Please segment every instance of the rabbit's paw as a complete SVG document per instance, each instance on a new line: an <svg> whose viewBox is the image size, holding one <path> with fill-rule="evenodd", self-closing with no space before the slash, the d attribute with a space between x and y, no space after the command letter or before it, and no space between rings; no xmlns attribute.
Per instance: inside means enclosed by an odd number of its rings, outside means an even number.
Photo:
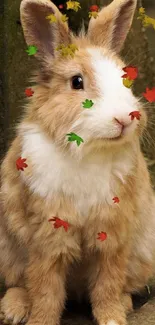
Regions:
<svg viewBox="0 0 155 325"><path fill-rule="evenodd" d="M101 325L120 325L120 324L116 322L112 319L108 321L109 322L105 324L105 323Z"/></svg>
<svg viewBox="0 0 155 325"><path fill-rule="evenodd" d="M106 304L104 304L104 307L100 305L100 308L98 305L95 309L94 307L93 313L97 321L98 325L127 325L126 317L125 313L125 309L123 305L120 303L110 302Z"/></svg>
<svg viewBox="0 0 155 325"><path fill-rule="evenodd" d="M132 299L131 295L126 293L127 294L123 293L125 294L122 294L121 301L125 311L126 315L132 312L133 312L133 306Z"/></svg>
<svg viewBox="0 0 155 325"><path fill-rule="evenodd" d="M106 323L102 323L102 325L119 325L123 323L119 323L114 320L110 320Z"/></svg>
<svg viewBox="0 0 155 325"><path fill-rule="evenodd" d="M14 324L18 324L19 322L23 322L25 323L28 319L29 314L30 310L30 304L29 300L28 295L25 289L17 287L13 288L8 289L6 293L2 299L0 305L1 303L1 312L4 316L4 320L7 321L11 321L13 325Z"/></svg>

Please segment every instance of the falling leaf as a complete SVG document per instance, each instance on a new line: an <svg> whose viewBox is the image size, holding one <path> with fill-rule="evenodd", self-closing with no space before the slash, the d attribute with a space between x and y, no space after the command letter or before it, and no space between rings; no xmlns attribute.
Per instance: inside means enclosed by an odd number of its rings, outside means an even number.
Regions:
<svg viewBox="0 0 155 325"><path fill-rule="evenodd" d="M142 23L144 27L148 27L148 26L152 25L155 30L155 19L150 17L149 16L145 14L145 10L142 6L139 10L139 15L137 19L143 20L142 21Z"/></svg>
<svg viewBox="0 0 155 325"><path fill-rule="evenodd" d="M76 13L80 8L81 10L81 6L79 2L77 1L68 1L66 2L67 6L67 10L70 10L71 9L75 11Z"/></svg>
<svg viewBox="0 0 155 325"><path fill-rule="evenodd" d="M128 66L124 68L123 67L123 71L126 73L121 77L126 79L127 78L130 80L135 80L137 78L138 74L138 68L133 66Z"/></svg>
<svg viewBox="0 0 155 325"><path fill-rule="evenodd" d="M107 239L107 234L105 232L102 232L98 233L98 238L96 239L100 239L98 240L103 241Z"/></svg>
<svg viewBox="0 0 155 325"><path fill-rule="evenodd" d="M139 20L143 20L145 17L145 8L141 7L140 9L139 7L139 16L136 18Z"/></svg>
<svg viewBox="0 0 155 325"><path fill-rule="evenodd" d="M141 14L145 14L145 8L141 7L139 9L139 13Z"/></svg>
<svg viewBox="0 0 155 325"><path fill-rule="evenodd" d="M155 102L155 87L154 87L151 89L150 90L147 86L146 91L146 93L143 93L143 96L151 103Z"/></svg>
<svg viewBox="0 0 155 325"><path fill-rule="evenodd" d="M90 7L90 11L93 12L98 12L99 8L97 5L93 5Z"/></svg>
<svg viewBox="0 0 155 325"><path fill-rule="evenodd" d="M96 19L98 16L98 12L92 11L94 12L89 12L89 18L93 17L94 18Z"/></svg>
<svg viewBox="0 0 155 325"><path fill-rule="evenodd" d="M123 85L128 88L130 88L132 86L133 82L133 80L131 80L128 78L124 79L123 80Z"/></svg>
<svg viewBox="0 0 155 325"><path fill-rule="evenodd" d="M94 104L92 100L86 99L85 102L82 102L84 108L91 108Z"/></svg>
<svg viewBox="0 0 155 325"><path fill-rule="evenodd" d="M26 88L25 90L25 94L27 97L31 97L34 93L34 90L33 92L31 88Z"/></svg>
<svg viewBox="0 0 155 325"><path fill-rule="evenodd" d="M67 46L66 46L63 44L59 45L56 49L58 52L59 50L62 56L66 56L71 55L69 56L74 57L75 51L78 50L77 46L75 44L71 44Z"/></svg>
<svg viewBox="0 0 155 325"><path fill-rule="evenodd" d="M114 197L112 200L115 202L113 203L119 203L120 201L118 197Z"/></svg>
<svg viewBox="0 0 155 325"><path fill-rule="evenodd" d="M131 120L134 120L135 117L137 120L140 120L141 114L139 111L134 111L130 113L129 116L131 116Z"/></svg>
<svg viewBox="0 0 155 325"><path fill-rule="evenodd" d="M60 9L63 9L65 7L63 6L65 5L62 4L58 5L59 10Z"/></svg>
<svg viewBox="0 0 155 325"><path fill-rule="evenodd" d="M152 26L155 30L155 19L154 19L150 17L145 15L144 20L143 18L142 23L144 27L148 27L148 26L152 25Z"/></svg>
<svg viewBox="0 0 155 325"><path fill-rule="evenodd" d="M61 16L61 20L64 22L68 21L68 16L67 18L66 14L65 14Z"/></svg>
<svg viewBox="0 0 155 325"><path fill-rule="evenodd" d="M50 23L56 23L57 21L57 19L55 15L53 14L49 14L51 15L46 16L46 19L50 20Z"/></svg>
<svg viewBox="0 0 155 325"><path fill-rule="evenodd" d="M16 161L16 166L18 170L20 170L24 171L24 168L27 168L29 166L25 163L26 159L27 158L23 158L19 157Z"/></svg>
<svg viewBox="0 0 155 325"><path fill-rule="evenodd" d="M71 133L66 135L69 136L68 141L71 142L76 141L77 145L79 146L81 142L84 142L83 139L74 133Z"/></svg>
<svg viewBox="0 0 155 325"><path fill-rule="evenodd" d="M70 226L68 222L64 221L57 217L54 217L48 220L50 223L50 221L54 221L54 228L58 228L63 227L67 233L69 226Z"/></svg>
<svg viewBox="0 0 155 325"><path fill-rule="evenodd" d="M32 45L31 45L27 47L29 48L25 51L29 54L27 55L35 55L37 51L38 50L36 46Z"/></svg>

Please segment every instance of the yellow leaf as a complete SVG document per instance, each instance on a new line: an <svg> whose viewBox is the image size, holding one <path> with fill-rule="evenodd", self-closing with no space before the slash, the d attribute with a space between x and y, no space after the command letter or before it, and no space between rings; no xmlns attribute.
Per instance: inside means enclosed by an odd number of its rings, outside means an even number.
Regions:
<svg viewBox="0 0 155 325"><path fill-rule="evenodd" d="M139 9L139 13L141 14L145 14L145 8L141 7Z"/></svg>
<svg viewBox="0 0 155 325"><path fill-rule="evenodd" d="M151 26L152 25L154 28L155 26L155 19L151 18L150 16L149 19L150 20L148 20Z"/></svg>
<svg viewBox="0 0 155 325"><path fill-rule="evenodd" d="M68 16L67 18L66 14L65 14L61 16L61 20L64 22L66 22L68 20Z"/></svg>
<svg viewBox="0 0 155 325"><path fill-rule="evenodd" d="M155 19L152 18L147 15L145 15L145 10L142 6L139 10L139 12L140 16L136 19L138 19L142 20L142 24L144 27L148 27L148 26L152 25L152 26L155 30Z"/></svg>
<svg viewBox="0 0 155 325"><path fill-rule="evenodd" d="M128 88L130 88L132 86L133 82L133 80L131 80L128 78L124 78L123 81L123 85Z"/></svg>
<svg viewBox="0 0 155 325"><path fill-rule="evenodd" d="M81 10L81 6L79 2L77 1L68 1L66 2L67 6L67 10L71 9L77 12L80 8Z"/></svg>
<svg viewBox="0 0 155 325"><path fill-rule="evenodd" d="M89 12L89 18L93 17L94 18L96 19L98 16L98 12L92 11L94 12Z"/></svg>
<svg viewBox="0 0 155 325"><path fill-rule="evenodd" d="M150 25L149 19L148 18L150 17L145 16L142 21L143 26L146 27Z"/></svg>
<svg viewBox="0 0 155 325"><path fill-rule="evenodd" d="M50 24L51 23L57 22L57 19L55 15L53 14L49 14L51 15L45 16L47 17L45 18L50 20Z"/></svg>
<svg viewBox="0 0 155 325"><path fill-rule="evenodd" d="M65 56L71 55L69 56L74 57L75 51L78 50L77 46L75 44L71 44L67 46L66 46L62 44L63 45L59 45L56 49L58 51L60 51L61 55L67 57Z"/></svg>

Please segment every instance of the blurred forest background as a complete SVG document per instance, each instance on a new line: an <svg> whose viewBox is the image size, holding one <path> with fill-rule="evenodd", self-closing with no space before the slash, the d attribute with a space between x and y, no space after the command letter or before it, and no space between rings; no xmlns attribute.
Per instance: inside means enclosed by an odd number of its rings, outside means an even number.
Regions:
<svg viewBox="0 0 155 325"><path fill-rule="evenodd" d="M8 147L10 142L14 135L14 127L20 118L22 111L22 107L25 96L25 88L31 85L28 80L31 72L35 66L36 62L34 57L29 57L25 51L27 47L24 40L20 20L19 9L21 0L0 0L0 158L2 158ZM142 6L146 9L146 14L155 19L155 0L138 0L137 10L131 30L127 38L122 54L123 58L125 58L126 64L134 65L139 68L139 76L134 85L134 91L139 97L145 91L146 87L155 87L155 30L151 27L144 28L141 21L137 20L138 12L138 8ZM154 187L155 187L155 103L151 104L147 103L146 108L149 117L148 130L142 142L142 147L146 157L151 174ZM77 33L83 20L87 28L88 22L88 12L91 5L96 4L101 7L111 2L111 0L79 0L82 8L77 13L71 10L67 11L64 6L62 13L66 13L69 18L69 26ZM55 5L66 4L64 0L54 0Z"/></svg>

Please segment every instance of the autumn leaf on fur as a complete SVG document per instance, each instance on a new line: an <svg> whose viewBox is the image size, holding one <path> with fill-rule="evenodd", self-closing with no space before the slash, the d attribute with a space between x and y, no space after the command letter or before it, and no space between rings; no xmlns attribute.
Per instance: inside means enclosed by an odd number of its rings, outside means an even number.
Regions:
<svg viewBox="0 0 155 325"><path fill-rule="evenodd" d="M68 16L67 18L66 14L65 14L61 16L61 20L64 22L68 21Z"/></svg>
<svg viewBox="0 0 155 325"><path fill-rule="evenodd" d="M25 90L25 94L27 97L31 97L34 93L34 90L33 92L31 88L26 88Z"/></svg>
<svg viewBox="0 0 155 325"><path fill-rule="evenodd" d="M113 199L114 203L119 203L120 201L118 197L114 197Z"/></svg>
<svg viewBox="0 0 155 325"><path fill-rule="evenodd" d="M93 12L98 12L99 8L97 5L93 5L90 7L90 11Z"/></svg>
<svg viewBox="0 0 155 325"><path fill-rule="evenodd" d="M96 19L98 16L99 7L96 5L92 5L89 10L90 10L89 13L89 18L94 17Z"/></svg>
<svg viewBox="0 0 155 325"><path fill-rule="evenodd" d="M16 166L18 170L24 171L24 168L27 168L29 166L25 163L26 159L27 158L23 158L19 157L16 161Z"/></svg>
<svg viewBox="0 0 155 325"><path fill-rule="evenodd" d="M29 48L25 51L29 54L27 55L35 55L37 51L38 50L36 46L32 45L31 45L27 47Z"/></svg>
<svg viewBox="0 0 155 325"><path fill-rule="evenodd" d="M139 15L137 19L141 20L144 27L147 27L152 25L152 26L155 30L155 19L152 18L145 14L145 10L142 6L139 10Z"/></svg>
<svg viewBox="0 0 155 325"><path fill-rule="evenodd" d="M68 135L67 133L68 139L68 141L71 142L76 141L77 145L79 146L81 142L84 142L83 139L74 133L69 133Z"/></svg>
<svg viewBox="0 0 155 325"><path fill-rule="evenodd" d="M65 56L71 55L69 56L74 57L75 51L78 50L77 46L75 44L71 44L67 46L66 46L63 44L59 45L56 49L58 51L60 51L61 55L67 57Z"/></svg>
<svg viewBox="0 0 155 325"><path fill-rule="evenodd" d="M87 99L83 102L82 103L84 108L91 108L94 104L92 100Z"/></svg>
<svg viewBox="0 0 155 325"><path fill-rule="evenodd" d="M123 80L123 85L127 88L131 88L131 87L133 84L133 80L131 80L128 78L124 79Z"/></svg>
<svg viewBox="0 0 155 325"><path fill-rule="evenodd" d="M79 2L77 1L68 1L66 2L67 6L67 10L71 10L70 9L75 11L76 13L80 8L81 10L81 6Z"/></svg>
<svg viewBox="0 0 155 325"><path fill-rule="evenodd" d="M103 241L107 239L107 234L105 232L102 232L98 233L98 238L96 239L100 239L98 240Z"/></svg>
<svg viewBox="0 0 155 325"><path fill-rule="evenodd" d="M126 79L127 78L130 80L135 80L137 78L138 74L138 68L133 66L126 66L128 67L124 67L123 70L125 73L125 74L121 77Z"/></svg>
<svg viewBox="0 0 155 325"><path fill-rule="evenodd" d="M50 22L51 23L56 23L57 21L57 19L55 15L53 14L49 14L51 15L46 16L46 20L47 18Z"/></svg>
<svg viewBox="0 0 155 325"><path fill-rule="evenodd" d="M50 221L54 221L54 228L58 228L63 227L67 233L69 226L70 226L68 222L64 221L57 217L54 217L48 220L50 223Z"/></svg>
<svg viewBox="0 0 155 325"><path fill-rule="evenodd" d="M94 18L96 19L98 16L98 12L92 11L94 12L89 12L89 18L93 17Z"/></svg>
<svg viewBox="0 0 155 325"><path fill-rule="evenodd" d="M134 111L130 113L129 116L131 116L131 120L134 120L135 117L137 120L140 120L141 114L139 111Z"/></svg>
<svg viewBox="0 0 155 325"><path fill-rule="evenodd" d="M147 92L143 93L143 96L151 103L155 102L155 87L154 87L151 89L150 90L147 86L146 91Z"/></svg>

